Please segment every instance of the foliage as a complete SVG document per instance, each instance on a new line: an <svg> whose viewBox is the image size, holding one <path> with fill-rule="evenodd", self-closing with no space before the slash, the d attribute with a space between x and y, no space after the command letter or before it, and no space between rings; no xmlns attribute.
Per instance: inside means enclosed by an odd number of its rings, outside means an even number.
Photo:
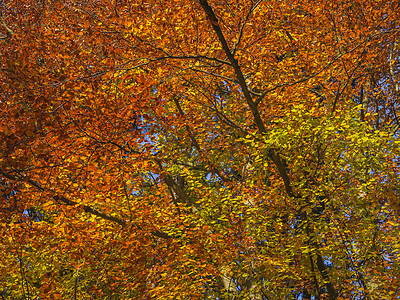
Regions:
<svg viewBox="0 0 400 300"><path fill-rule="evenodd" d="M13 0L0 3L1 72L0 129L1 242L0 277L2 299L395 299L399 292L399 233L400 143L398 139L400 9L398 1L379 0L329 1L176 0L108 1L90 0L44 1Z"/></svg>

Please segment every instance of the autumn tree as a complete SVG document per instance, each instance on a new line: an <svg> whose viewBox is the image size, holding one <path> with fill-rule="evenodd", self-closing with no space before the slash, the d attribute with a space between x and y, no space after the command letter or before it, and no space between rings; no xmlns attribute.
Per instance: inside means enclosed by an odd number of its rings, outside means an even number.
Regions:
<svg viewBox="0 0 400 300"><path fill-rule="evenodd" d="M0 3L1 73L0 123L1 249L0 279L2 299L393 299L400 293L399 276L399 142L398 138L400 10L398 1L382 0L352 1L174 0L110 1L88 0L46 1L12 0Z"/></svg>

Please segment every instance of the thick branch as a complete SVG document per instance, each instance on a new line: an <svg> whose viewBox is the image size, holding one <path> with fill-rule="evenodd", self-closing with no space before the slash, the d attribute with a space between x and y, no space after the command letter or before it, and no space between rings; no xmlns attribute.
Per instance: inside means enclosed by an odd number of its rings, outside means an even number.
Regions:
<svg viewBox="0 0 400 300"><path fill-rule="evenodd" d="M266 129L261 119L261 117L257 108L257 104L253 101L249 90L246 83L243 73L239 65L238 60L234 56L230 49L219 25L218 20L212 9L206 0L200 0L199 2L207 16L215 32L216 33L224 51L228 58L235 72L236 77L239 83L245 98L253 115L254 121L260 133L266 133ZM274 149L270 149L269 153L271 158L276 166L280 175L284 182L286 192L290 197L295 197L292 191L290 184L290 179L287 173L283 163L278 153Z"/></svg>
<svg viewBox="0 0 400 300"><path fill-rule="evenodd" d="M276 151L276 150L272 148L268 150L269 154L269 155L277 168L278 172L284 183L286 193L291 197L297 198L301 197L299 196L294 194L291 185L289 176L288 176L286 168L279 155Z"/></svg>
<svg viewBox="0 0 400 300"><path fill-rule="evenodd" d="M329 298L329 299L333 300L337 299L337 293L333 285L329 276L328 269L327 271L328 267L325 264L322 257L318 252L317 255L317 263L316 261L317 267L323 278L326 283L325 284L328 292Z"/></svg>
<svg viewBox="0 0 400 300"><path fill-rule="evenodd" d="M82 207L84 211L91 214L101 218L115 223L124 227L128 224L125 220L109 215L97 210L92 208L89 206L77 203L77 202L70 200L63 196L56 195L52 198L58 203L62 202L62 204L70 206L78 206ZM45 191L46 189L42 187L39 183L27 177L15 176L7 173L1 172L0 175L11 180L16 181L20 181L28 183L32 186L36 188L40 191ZM154 236L166 239L170 237L168 234L158 231L154 231L150 233ZM138 224L134 224L139 230L143 230Z"/></svg>
<svg viewBox="0 0 400 300"><path fill-rule="evenodd" d="M199 2L207 16L215 32L216 33L224 51L235 72L235 74L241 88L247 103L249 106L254 118L254 122L255 122L260 132L264 133L266 130L259 113L256 105L252 99L251 95L246 83L245 78L240 68L238 61L234 56L230 49L219 25L218 20L212 9L206 0L200 0Z"/></svg>
<svg viewBox="0 0 400 300"><path fill-rule="evenodd" d="M305 224L306 228L305 228L307 235L309 239L307 243L309 245L311 244L314 249L312 252L316 255L316 266L324 281L325 286L328 292L329 298L331 300L336 300L338 296L337 292L335 288L329 275L329 271L327 266L325 265L324 260L319 250L319 245L316 240L312 238L315 234L314 230L310 226L309 221L309 217L305 211L301 212L301 217ZM311 257L311 265L313 268L313 261Z"/></svg>

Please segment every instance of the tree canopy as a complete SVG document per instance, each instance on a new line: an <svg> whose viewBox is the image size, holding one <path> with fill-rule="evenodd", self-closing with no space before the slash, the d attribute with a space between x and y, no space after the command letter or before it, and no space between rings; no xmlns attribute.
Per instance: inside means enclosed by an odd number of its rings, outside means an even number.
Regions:
<svg viewBox="0 0 400 300"><path fill-rule="evenodd" d="M398 137L399 120L400 2L392 0L337 1L265 0L65 0L12 0L0 2L0 202L0 299L251 299L394 299L400 294L399 235L400 141Z"/></svg>

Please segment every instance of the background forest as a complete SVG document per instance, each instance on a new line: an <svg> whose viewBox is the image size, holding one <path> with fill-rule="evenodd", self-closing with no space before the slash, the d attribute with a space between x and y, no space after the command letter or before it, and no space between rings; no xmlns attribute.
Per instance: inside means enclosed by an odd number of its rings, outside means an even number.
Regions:
<svg viewBox="0 0 400 300"><path fill-rule="evenodd" d="M11 0L0 2L0 299L223 299L227 300L302 299L397 299L400 294L399 235L400 142L398 138L400 99L399 83L400 23L400 2L388 0L314 1L282 0Z"/></svg>

